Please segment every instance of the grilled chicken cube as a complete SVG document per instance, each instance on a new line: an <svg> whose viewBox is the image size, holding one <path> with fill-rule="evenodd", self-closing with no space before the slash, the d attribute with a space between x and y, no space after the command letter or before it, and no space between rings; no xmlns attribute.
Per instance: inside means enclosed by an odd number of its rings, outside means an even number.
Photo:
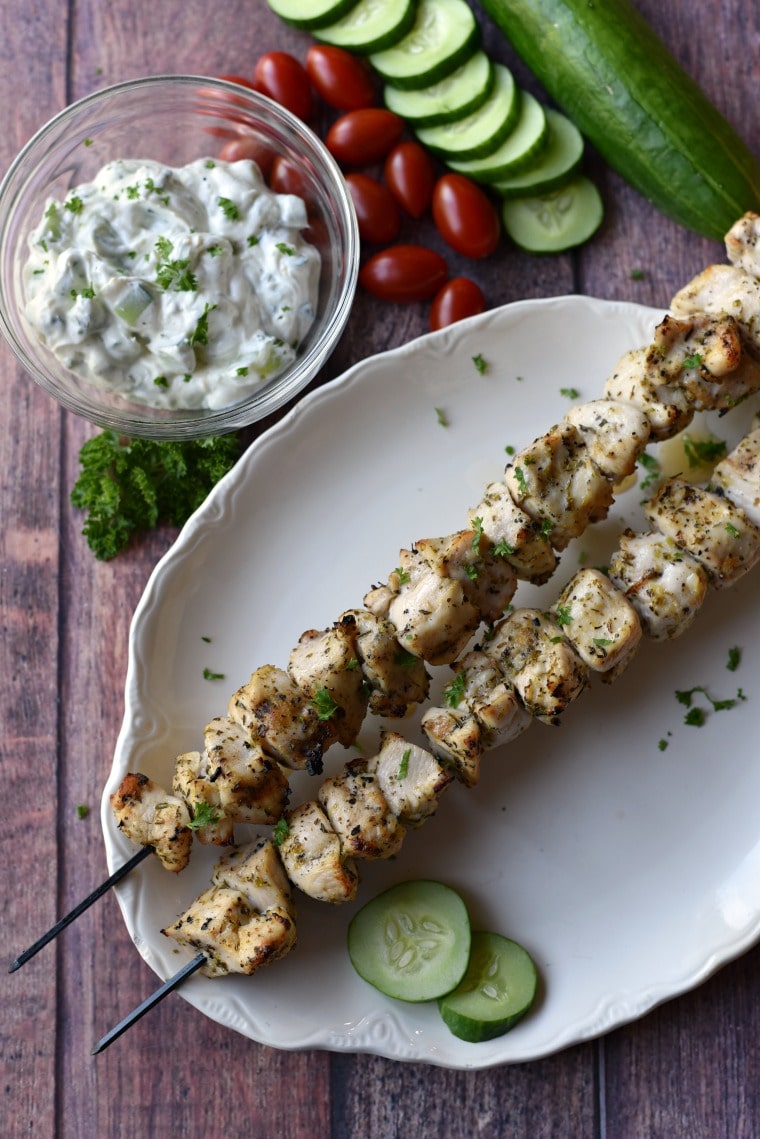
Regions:
<svg viewBox="0 0 760 1139"><path fill-rule="evenodd" d="M446 537L420 540L415 544L418 551L435 571L460 583L467 598L477 609L483 621L492 624L500 618L514 595L517 585L517 576L509 562L494 550L488 538L483 534L481 522L477 521L474 529L465 530Z"/></svg>
<svg viewBox="0 0 760 1139"><path fill-rule="evenodd" d="M400 554L400 565L389 577L389 584L395 593L388 610L388 618L395 627L398 640L403 648L434 665L450 663L458 656L480 623L480 616L477 609L466 597L461 583L436 572L419 552L402 550Z"/></svg>
<svg viewBox="0 0 760 1139"><path fill-rule="evenodd" d="M397 638L395 627L387 618L376 615L368 609L354 609L341 615L341 620L354 619L357 635L356 642L363 678L370 688L369 709L373 714L395 718L402 718L416 705L426 701L429 688L429 677L423 660L401 647Z"/></svg>
<svg viewBox="0 0 760 1139"><path fill-rule="evenodd" d="M497 626L493 640L488 645L488 654L495 660L531 715L551 724L580 693L586 685L588 677L587 669L564 635L562 629L550 615L532 607L516 610Z"/></svg>
<svg viewBox="0 0 760 1139"><path fill-rule="evenodd" d="M637 534L629 530L622 535L617 550L611 558L609 570L612 583L622 591L637 613L644 633L654 640L672 639L680 635L690 626L701 606L708 590L708 574L699 562L670 539L657 532Z"/></svg>
<svg viewBox="0 0 760 1139"><path fill-rule="evenodd" d="M109 800L119 829L136 845L151 846L165 868L176 873L182 870L189 861L193 839L188 809L183 799L167 793L162 787L142 773L127 773Z"/></svg>
<svg viewBox="0 0 760 1139"><path fill-rule="evenodd" d="M652 372L648 361L649 350L649 346L635 349L624 354L619 360L604 387L605 399L631 403L645 414L649 422L652 441L660 441L668 439L687 427L693 418L694 411L685 393L678 386L661 384L656 372Z"/></svg>
<svg viewBox="0 0 760 1139"><path fill-rule="evenodd" d="M335 722L328 716L323 718L316 704L300 690L288 673L271 665L265 665L255 671L248 682L234 693L229 702L228 715L251 732L252 736L258 740L266 754L287 768L296 769L306 768L312 775L322 771L323 754L336 739Z"/></svg>
<svg viewBox="0 0 760 1139"><path fill-rule="evenodd" d="M518 454L506 468L505 481L516 504L540 526L555 550L562 550L591 523L605 518L612 502L614 489L590 457L586 443L580 431L570 423L565 422L554 427Z"/></svg>
<svg viewBox="0 0 760 1139"><path fill-rule="evenodd" d="M174 780L175 793L182 796L195 816L200 806L208 821L196 827L200 842L224 845L232 840L234 823L273 824L281 816L289 795L288 781L276 762L267 757L259 744L241 725L227 717L217 717L206 726L204 734L205 748L204 753L190 752L177 758Z"/></svg>
<svg viewBox="0 0 760 1139"><path fill-rule="evenodd" d="M271 839L260 837L252 843L245 845L222 857L215 866L212 877L212 884L236 890L243 894L257 912L263 913L271 909L286 910L294 920L296 915L291 887L275 844Z"/></svg>
<svg viewBox="0 0 760 1139"><path fill-rule="evenodd" d="M296 940L296 926L288 908L273 907L260 914L245 894L236 889L220 885L213 885L203 892L173 925L161 930L165 935L194 950L205 954L207 961L200 971L211 978L231 973L251 974L259 968L283 957L294 947Z"/></svg>
<svg viewBox="0 0 760 1139"><path fill-rule="evenodd" d="M724 497L677 478L670 478L644 506L645 515L654 526L697 559L705 568L715 588L729 587L754 566L760 557L760 529L752 523L743 510Z"/></svg>
<svg viewBox="0 0 760 1139"><path fill-rule="evenodd" d="M367 761L367 770L375 775L391 810L406 826L419 826L436 811L440 796L452 781L452 776L435 756L423 748L407 741L399 733L386 732L382 734L380 752Z"/></svg>
<svg viewBox="0 0 760 1139"><path fill-rule="evenodd" d="M565 416L565 420L580 432L587 446L589 456L606 478L615 485L622 482L634 472L638 458L648 443L651 429L648 418L642 410L631 403L612 399L599 399L574 406Z"/></svg>
<svg viewBox="0 0 760 1139"><path fill-rule="evenodd" d="M752 211L748 211L733 225L726 235L725 243L728 260L733 264L752 276L760 279L760 215Z"/></svg>
<svg viewBox="0 0 760 1139"><path fill-rule="evenodd" d="M335 704L332 721L338 742L347 747L355 742L366 714L370 693L365 686L359 660L354 621L346 617L325 631L319 632L312 630L304 632L290 655L288 671L298 687L313 700L322 701L326 710Z"/></svg>
<svg viewBox="0 0 760 1139"><path fill-rule="evenodd" d="M298 806L285 814L288 832L279 845L279 853L290 881L305 894L317 900L333 903L340 903L352 900L356 895L359 879L355 864L342 850L340 837L333 829L327 816L318 803L312 800Z"/></svg>
<svg viewBox="0 0 760 1139"><path fill-rule="evenodd" d="M760 429L756 429L742 439L736 448L715 466L709 486L716 493L723 494L738 507L742 508L747 516L754 525L760 526Z"/></svg>
<svg viewBox="0 0 760 1139"><path fill-rule="evenodd" d="M760 357L760 280L736 265L717 264L708 267L675 295L671 303L671 310L677 316L689 316L702 312L715 315L728 314L740 323L749 341L750 351Z"/></svg>
<svg viewBox="0 0 760 1139"><path fill-rule="evenodd" d="M400 851L405 833L405 827L391 810L374 773L369 772L366 759L357 759L346 765L341 773L325 780L320 787L319 801L340 841L343 854L359 860L373 860L393 857Z"/></svg>
<svg viewBox="0 0 760 1139"><path fill-rule="evenodd" d="M650 370L662 384L678 385L696 410L725 410L733 407L760 387L760 364L747 352L740 325L729 315L695 314L686 318L668 316L657 326L647 359Z"/></svg>
<svg viewBox="0 0 760 1139"><path fill-rule="evenodd" d="M487 749L487 733L471 711L464 706L460 708L434 707L426 710L421 720L421 727L435 756L451 769L459 782L471 788L479 782L481 757Z"/></svg>
<svg viewBox="0 0 760 1139"><path fill-rule="evenodd" d="M560 595L552 610L565 635L588 668L604 674L614 669L616 675L631 660L640 643L642 635L641 624L634 608L603 572L591 568L585 568L576 573Z"/></svg>
<svg viewBox="0 0 760 1139"><path fill-rule="evenodd" d="M557 566L557 558L540 526L514 502L505 482L492 482L486 488L483 498L478 505L468 511L468 520L471 527L479 527L497 556L502 557L513 567L518 577L536 584L542 584L550 578Z"/></svg>

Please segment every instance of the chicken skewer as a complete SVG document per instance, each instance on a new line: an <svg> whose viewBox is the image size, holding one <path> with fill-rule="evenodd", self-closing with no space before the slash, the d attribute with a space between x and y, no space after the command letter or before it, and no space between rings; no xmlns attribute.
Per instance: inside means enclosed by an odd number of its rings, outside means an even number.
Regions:
<svg viewBox="0 0 760 1139"><path fill-rule="evenodd" d="M434 812L440 795L451 782L451 774L440 765L441 782L420 788L416 810L400 794L411 764L422 756L435 766L437 758L418 747L412 761L412 746L394 733L384 762L385 740L379 756L346 764L343 772L324 781L317 798L287 813L286 835L278 845L263 838L218 863L211 885L164 934L200 952L189 965L213 977L231 971L249 974L295 947L295 913L290 882L317 900L339 902L354 898L358 877L349 859L392 858L401 846L404 822L420 823ZM742 556L727 547L720 530L707 528L710 538L687 524L678 541L659 535L660 546L676 545L677 555L658 554L666 570L685 561L704 568L704 581L718 590L732 584L760 560L760 429L753 430L716 468L710 487L692 508L692 518L711 523L716 510L720 519L727 498L743 531L729 535ZM670 599L662 582L643 604L642 613L663 617L665 602L669 600L671 612L648 630L653 640L679 635L691 625L694 612L683 604L681 581L668 581L676 587ZM597 613L596 580L580 570L581 582L567 586L552 609L558 614L565 602L581 611L591 595L591 613ZM625 605L633 606L623 596L631 563L624 557L628 534L612 561L618 590ZM637 646L641 630L634 621L633 650L607 664L606 671L618 673ZM270 934L271 914L285 915L274 944ZM750 489L751 507L749 515L729 496L746 499ZM647 510L656 522L660 516L657 496ZM753 556L747 556L747 533L752 536ZM584 628L574 643L589 642ZM680 624L672 619L675 611L682 613ZM267 930L262 949L260 926ZM598 654L589 652L593 664ZM109 1036L95 1048L101 1050Z"/></svg>
<svg viewBox="0 0 760 1139"><path fill-rule="evenodd" d="M519 455L507 469L504 483L489 485L481 505L469 514L471 530L418 543L412 551L402 551L401 564L385 584L364 597L367 608L344 613L331 631L305 633L292 655L288 675L265 665L240 692L263 683L264 701L299 702L298 684L317 706L318 729L280 753L269 737L269 750L285 766L321 770L323 752L336 738L347 746L355 739L366 711L398 717L426 698L428 681L423 662L448 663L459 654L482 620L495 621L514 594L517 578L543 583L554 572L559 551L590 522L604 517L612 500L612 488L632 471L649 438L663 440L687 425L696 408L732 406L759 385L756 351L758 343L751 274L758 274L758 218L748 213L726 237L728 254L750 296L739 312L744 324L724 315L708 288L708 315L679 321L667 316L656 331L652 346L628 354L606 385L605 398L572 409L558 425ZM482 723L490 738L506 743L530 722L507 686L494 677L492 658L468 657L464 671ZM209 795L208 751L184 755L179 787L192 810L222 818L197 829L201 841L231 842L233 825L220 808L223 795ZM461 778L477 778L478 731L434 710L425 718L431 739L446 751L445 733L458 732L456 747ZM269 803L233 804L232 817L242 821L265 821L281 807L288 790L271 764L268 779ZM337 704L343 722L326 730L318 709L319 696ZM335 702L331 688L315 679L310 659L322 651L325 674L342 699ZM63 920L12 965L17 968L70 922ZM693 285L677 296L673 309L695 309ZM346 651L359 648L355 677L348 685ZM190 830L180 824L175 845L189 853ZM343 667L335 667L334 650L338 630ZM609 655L596 638L592 653L609 661ZM97 891L74 911L74 917L101 895ZM249 725L257 718L256 699L248 707ZM165 864L174 871L181 868L171 851ZM584 582L584 588L603 594L603 584ZM314 725L314 714L307 708L303 721ZM135 842L144 842L138 822ZM405 648L399 661L397 636Z"/></svg>

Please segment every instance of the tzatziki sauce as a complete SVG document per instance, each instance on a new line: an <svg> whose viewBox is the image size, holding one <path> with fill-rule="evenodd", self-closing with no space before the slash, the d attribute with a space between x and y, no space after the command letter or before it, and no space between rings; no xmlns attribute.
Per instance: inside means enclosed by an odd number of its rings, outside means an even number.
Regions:
<svg viewBox="0 0 760 1139"><path fill-rule="evenodd" d="M132 401L156 407L220 409L238 402L288 367L315 317L321 257L300 233L308 224L305 202L299 196L270 192L256 164L247 159L230 163L206 157L177 168L146 160L117 160L106 164L91 182L73 188L63 201L51 199L29 239L29 258L24 271L26 318L46 347L69 369L88 381Z"/></svg>

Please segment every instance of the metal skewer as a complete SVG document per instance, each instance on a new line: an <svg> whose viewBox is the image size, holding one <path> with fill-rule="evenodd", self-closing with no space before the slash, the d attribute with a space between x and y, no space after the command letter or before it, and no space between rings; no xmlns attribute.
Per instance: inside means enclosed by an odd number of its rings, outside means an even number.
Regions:
<svg viewBox="0 0 760 1139"><path fill-rule="evenodd" d="M153 851L153 846L146 846L138 850L135 855L125 863L66 915L62 918L42 936L28 948L20 954L10 966L8 972L11 973L17 970L35 955L113 886L123 879L133 869Z"/></svg>
<svg viewBox="0 0 760 1139"><path fill-rule="evenodd" d="M92 1055L99 1054L136 1022L203 965L206 961L206 956L200 953L187 964L99 1040L92 1049Z"/></svg>

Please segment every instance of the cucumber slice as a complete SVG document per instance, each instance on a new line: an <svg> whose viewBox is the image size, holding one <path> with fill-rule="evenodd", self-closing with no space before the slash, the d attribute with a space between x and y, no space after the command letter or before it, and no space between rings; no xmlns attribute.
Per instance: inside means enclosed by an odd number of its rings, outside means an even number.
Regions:
<svg viewBox="0 0 760 1139"><path fill-rule="evenodd" d="M506 231L515 243L528 252L558 253L574 247L588 240L600 225L603 215L603 206L599 192L594 184L584 175L578 175L570 183L546 195L504 200L502 207L502 217Z"/></svg>
<svg viewBox="0 0 760 1139"><path fill-rule="evenodd" d="M439 1001L439 1010L444 1021L454 1035L468 1042L481 1042L504 1034L522 1018L534 1002L537 988L537 972L533 960L524 948L517 943L498 934L476 930L472 935L471 955L466 974L457 988Z"/></svg>
<svg viewBox="0 0 760 1139"><path fill-rule="evenodd" d="M436 127L425 128L416 132L419 140L431 150L448 160L467 161L493 153L513 130L520 112L520 95L510 70L501 64L494 64L495 82L491 95L481 107L471 114Z"/></svg>
<svg viewBox="0 0 760 1139"><path fill-rule="evenodd" d="M491 61L484 51L476 51L467 61L445 78L436 83L419 90L405 91L387 84L384 89L384 98L387 108L401 116L413 129L440 125L465 116L479 109L487 100L493 89L495 74Z"/></svg>
<svg viewBox="0 0 760 1139"><path fill-rule="evenodd" d="M548 137L548 123L544 108L529 92L522 92L520 99L520 110L519 117L513 129L497 148L484 157L464 161L449 159L448 163L452 169L477 181L488 183L526 169L542 152Z"/></svg>
<svg viewBox="0 0 760 1139"><path fill-rule="evenodd" d="M384 50L401 41L414 24L416 13L416 0L359 0L345 16L331 24L314 30L314 36L323 42L344 48L356 54L367 54Z"/></svg>
<svg viewBox="0 0 760 1139"><path fill-rule="evenodd" d="M348 952L353 965L361 977L386 995L409 1002L420 1002L439 998L456 987L464 975L469 960L471 936L469 919L464 902L453 889L433 879L402 882L380 894L363 906L352 919L348 931Z"/></svg>
<svg viewBox="0 0 760 1139"><path fill-rule="evenodd" d="M536 158L524 170L505 179L500 179L493 184L493 188L503 197L524 197L530 195L543 195L566 184L580 168L584 146L583 138L579 130L566 116L550 108L545 108L548 126L548 136L546 144Z"/></svg>
<svg viewBox="0 0 760 1139"><path fill-rule="evenodd" d="M293 26L307 30L313 30L333 23L347 15L359 0L267 0L269 8L285 22Z"/></svg>
<svg viewBox="0 0 760 1139"><path fill-rule="evenodd" d="M475 52L480 40L480 28L471 9L464 0L419 0L415 22L405 37L394 47L372 54L370 62L386 82L403 89L421 89L446 77L469 58Z"/></svg>

